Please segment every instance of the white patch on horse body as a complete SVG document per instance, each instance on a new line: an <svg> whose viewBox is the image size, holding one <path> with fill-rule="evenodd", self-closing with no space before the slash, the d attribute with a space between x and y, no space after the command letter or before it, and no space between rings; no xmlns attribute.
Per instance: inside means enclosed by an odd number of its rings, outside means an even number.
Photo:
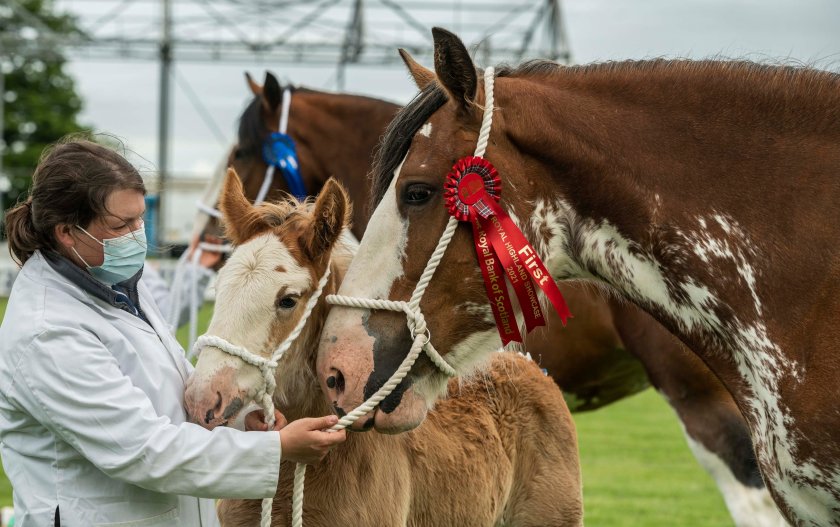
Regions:
<svg viewBox="0 0 840 527"><path fill-rule="evenodd" d="M495 324L495 322L490 305L485 303L485 304L473 302L465 302L460 305L460 310L470 315L477 315L482 317L482 321L492 324Z"/></svg>
<svg viewBox="0 0 840 527"><path fill-rule="evenodd" d="M597 276L641 305L658 311L674 321L686 335L699 335L709 349L720 347L730 352L740 374L754 395L747 399L748 419L759 459L780 495L800 519L819 525L826 524L837 502L831 492L840 486L840 470L836 467L819 468L812 459L792 458L801 439L789 430L794 421L779 397L779 383L784 378L800 379L797 363L785 357L781 350L770 338L762 316L762 307L757 282L758 273L752 261L757 251L737 223L716 212L711 217L727 236L726 240L713 239L706 231L711 224L702 217L697 218L701 231L684 235L685 242L669 249L675 255L694 254L703 262L714 266L719 260L734 263L740 280L726 287L744 286L753 299L752 320L743 320L733 314L723 321L717 313L732 313L715 289L693 277L668 275L661 264L641 246L621 234L616 227L604 220L597 222L579 217L568 203L560 200L555 203L541 201L536 203L530 226L535 233L551 233L543 238L546 264L555 278L584 278Z"/></svg>
<svg viewBox="0 0 840 527"><path fill-rule="evenodd" d="M427 122L422 126L418 132L418 134L423 136L427 138L430 138L432 131L432 124L431 122Z"/></svg>
<svg viewBox="0 0 840 527"><path fill-rule="evenodd" d="M722 461L716 454L706 449L704 445L693 439L683 427L683 431L689 447L697 460L714 479L737 527L787 527L788 524L776 507L766 487L760 488L749 487L738 481L727 464Z"/></svg>
<svg viewBox="0 0 840 527"><path fill-rule="evenodd" d="M566 203L561 201L554 203L543 199L535 201L533 212L530 217L530 230L534 233L528 239L542 258L547 268L556 280L577 277L589 277L588 273L572 258L570 225L575 217Z"/></svg>

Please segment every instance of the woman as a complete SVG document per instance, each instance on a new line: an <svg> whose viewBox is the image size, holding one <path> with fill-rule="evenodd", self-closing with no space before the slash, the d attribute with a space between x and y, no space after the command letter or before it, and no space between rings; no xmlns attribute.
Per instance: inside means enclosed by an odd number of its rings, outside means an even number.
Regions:
<svg viewBox="0 0 840 527"><path fill-rule="evenodd" d="M232 497L255 498L272 497L276 491L281 453L292 461L315 463L345 435L321 431L335 423L335 416L295 421L279 431L266 431L251 414L247 432L221 427L211 432L187 421L183 403L184 386L192 368L165 323L142 276L146 247L142 221L145 189L138 172L117 153L87 140L71 139L46 150L35 172L30 197L6 215L9 249L22 268L14 284L0 332L0 440L3 465L13 485L17 527L68 525L206 526L217 524L213 501L205 498Z"/></svg>

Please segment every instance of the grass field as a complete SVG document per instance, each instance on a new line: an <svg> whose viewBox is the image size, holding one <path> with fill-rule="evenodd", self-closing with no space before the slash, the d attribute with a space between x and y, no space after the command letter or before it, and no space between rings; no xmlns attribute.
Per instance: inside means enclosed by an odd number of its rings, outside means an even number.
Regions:
<svg viewBox="0 0 840 527"><path fill-rule="evenodd" d="M713 481L694 460L687 447L677 420L669 407L651 389L596 412L576 415L584 483L585 520L588 527L729 527L733 525ZM0 471L0 505L11 505L11 486ZM200 318L203 330L209 318L210 308L205 306ZM177 336L182 343L186 343L186 328L181 328ZM0 318L5 311L6 300L0 298Z"/></svg>

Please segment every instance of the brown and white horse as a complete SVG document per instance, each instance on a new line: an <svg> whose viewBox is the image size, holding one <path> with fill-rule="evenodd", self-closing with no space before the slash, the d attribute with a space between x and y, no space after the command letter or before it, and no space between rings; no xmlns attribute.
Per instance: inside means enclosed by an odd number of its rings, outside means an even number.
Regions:
<svg viewBox="0 0 840 527"><path fill-rule="evenodd" d="M439 403L425 424L410 433L396 436L375 433L352 434L307 474L304 503L305 526L495 526L582 525L582 501L575 427L558 387L531 361L512 353L496 353L487 374L465 382L450 382L448 399ZM328 265L332 271L324 293L336 291L349 264L351 254L338 238L351 209L344 191L335 181L328 181L314 206L286 202L252 207L243 194L237 175L229 170L221 201L228 234L237 247L218 276L216 308L208 331L267 358L291 332ZM261 374L255 367L206 346L187 385L186 404L193 419L210 428L233 417L217 411L231 402L217 400L233 388L241 406L254 397ZM319 387L314 371L318 339L329 307L320 299L298 340L278 362L276 405L290 419L328 414L332 408ZM259 524L261 500L221 500L218 514L224 526L249 526ZM271 525L290 525L293 464L283 461Z"/></svg>
<svg viewBox="0 0 840 527"><path fill-rule="evenodd" d="M736 62L658 61L570 67L540 61L497 72L492 126L485 157L500 170L503 188L501 202L539 252L555 280L587 279L645 309L688 345L720 378L746 418L765 482L787 518L799 526L840 524L840 419L834 389L840 374L838 314L840 192L840 77L828 72ZM436 83L431 83L401 112L388 131L374 176L376 210L340 292L354 297L408 300L449 219L443 196L443 183L454 162L475 151L486 93L468 53L458 38L443 30L434 30ZM500 345L500 338L492 319L468 224L458 226L420 305L437 350L460 371L468 371ZM412 342L403 315L392 312L337 307L331 311L321 341L317 370L323 386L341 379L330 391L339 408L353 408L392 373ZM378 430L408 430L422 421L431 402L445 391L446 379L423 355L383 409L370 416Z"/></svg>
<svg viewBox="0 0 840 527"><path fill-rule="evenodd" d="M746 424L728 392L710 370L648 314L622 300L603 297L583 284L564 283L559 286L577 314L574 323L564 330L550 313L549 325L528 335L525 348L561 387L572 412L598 409L653 385L671 405L681 422L692 453L716 481L737 527L764 527L784 524L765 488L757 466ZM298 146L301 169L308 191L316 195L331 174L347 187L352 201L358 205L354 212L355 234L361 238L367 221L361 205L369 200L368 177L373 150L398 108L391 103L374 99L281 86L272 74L267 72L263 87L247 79L253 98L240 118L238 145L231 154L230 163L242 177L246 196L252 200L257 196L266 167L260 151L270 132L277 130L283 90L293 90L287 130ZM413 68L421 89L436 78L433 71ZM269 197L279 198L288 190L283 179L276 176Z"/></svg>

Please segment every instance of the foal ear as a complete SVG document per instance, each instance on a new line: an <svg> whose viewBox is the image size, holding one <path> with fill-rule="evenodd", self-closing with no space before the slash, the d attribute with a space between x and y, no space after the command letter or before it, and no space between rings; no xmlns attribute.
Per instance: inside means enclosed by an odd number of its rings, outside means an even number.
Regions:
<svg viewBox="0 0 840 527"><path fill-rule="evenodd" d="M434 59L436 75L452 99L465 107L475 99L477 91L477 77L476 70L468 51L461 40L454 34L444 29L436 27L432 29L434 44Z"/></svg>
<svg viewBox="0 0 840 527"><path fill-rule="evenodd" d="M421 91L427 86L436 80L435 72L417 63L413 57L404 49L400 48L398 51L409 72L413 78L416 85Z"/></svg>
<svg viewBox="0 0 840 527"><path fill-rule="evenodd" d="M276 77L271 73L267 71L266 73L264 85L262 91L263 104L266 110L273 113L280 105L282 98L282 91L279 83Z"/></svg>
<svg viewBox="0 0 840 527"><path fill-rule="evenodd" d="M263 92L263 87L256 83L248 72L245 72L246 81L251 92L256 96L261 96Z"/></svg>
<svg viewBox="0 0 840 527"><path fill-rule="evenodd" d="M343 228L349 224L351 213L351 206L346 192L340 183L332 177L325 184L317 198L312 210L313 220L304 234L302 240L303 249L312 260L319 260L329 254L333 246L340 236Z"/></svg>
<svg viewBox="0 0 840 527"><path fill-rule="evenodd" d="M219 207L222 213L225 227L225 236L235 245L241 244L257 233L262 232L268 228L268 224L251 204L244 194L244 190L240 179L234 168L228 168L223 185L219 203Z"/></svg>

